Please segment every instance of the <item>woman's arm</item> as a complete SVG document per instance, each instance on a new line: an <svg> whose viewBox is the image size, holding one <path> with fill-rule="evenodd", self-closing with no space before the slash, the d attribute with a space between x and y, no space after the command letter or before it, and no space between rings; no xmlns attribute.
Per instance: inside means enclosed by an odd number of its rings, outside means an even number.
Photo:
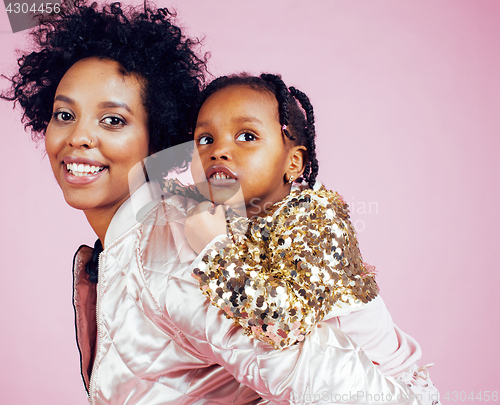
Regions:
<svg viewBox="0 0 500 405"><path fill-rule="evenodd" d="M323 404L340 403L363 404L385 404L389 403L414 405L421 404L404 383L383 375L360 348L346 335L338 329L329 327L322 323L316 325L301 343L289 347L284 350L276 350L270 345L244 335L241 327L225 317L224 312L211 304L207 298L199 291L198 282L193 279L189 267L172 273L165 294L167 298L164 314L173 327L168 329L177 331L172 337L186 350L204 360L207 365L219 364L235 377L238 381L248 386L273 403L299 404L314 403Z"/></svg>

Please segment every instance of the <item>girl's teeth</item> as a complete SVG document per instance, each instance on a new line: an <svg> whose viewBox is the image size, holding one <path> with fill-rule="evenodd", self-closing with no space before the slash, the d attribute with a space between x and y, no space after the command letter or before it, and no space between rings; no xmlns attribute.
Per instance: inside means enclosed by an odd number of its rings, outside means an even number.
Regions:
<svg viewBox="0 0 500 405"><path fill-rule="evenodd" d="M215 173L212 177L215 179L219 180L220 179L227 179L231 178L223 173Z"/></svg>

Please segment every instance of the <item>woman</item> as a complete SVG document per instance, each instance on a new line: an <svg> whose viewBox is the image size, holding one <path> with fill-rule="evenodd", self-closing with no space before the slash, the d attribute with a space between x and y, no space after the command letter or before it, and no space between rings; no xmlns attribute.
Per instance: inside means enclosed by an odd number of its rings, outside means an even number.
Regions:
<svg viewBox="0 0 500 405"><path fill-rule="evenodd" d="M369 393L378 403L386 403L388 394L400 403L415 404L419 403L404 384L382 376L365 355L342 332L318 327L300 344L280 352L265 344L250 340L201 294L189 268L196 255L188 247L183 236L183 224L188 211L196 203L179 196L165 196L145 210L136 209L151 203L150 184L145 182L140 163L151 154L186 141L205 66L192 50L197 42L183 37L179 28L172 24L167 10L146 8L141 12L125 10L117 3L103 8L78 3L73 10L68 9L53 21L44 21L34 33L39 49L21 58L19 72L13 79L12 91L2 97L19 102L24 112L24 120L36 137L43 137L54 174L69 205L83 211L98 238L94 249L82 245L74 258L74 299L78 344L81 355L82 375L91 404L260 403L267 400L295 402L331 402L339 396L344 401L363 403ZM187 156L181 153L175 161L168 160L162 172L185 165Z"/></svg>

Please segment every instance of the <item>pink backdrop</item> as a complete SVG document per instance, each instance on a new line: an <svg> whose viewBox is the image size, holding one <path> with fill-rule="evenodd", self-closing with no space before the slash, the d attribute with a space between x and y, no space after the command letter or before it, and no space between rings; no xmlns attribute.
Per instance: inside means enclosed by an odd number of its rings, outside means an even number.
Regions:
<svg viewBox="0 0 500 405"><path fill-rule="evenodd" d="M211 52L210 67L214 76L239 71L280 72L287 83L303 89L311 98L316 110L321 179L328 187L338 190L350 204L365 260L377 266L382 294L397 324L420 342L424 353L422 364L434 362L431 374L443 397L448 393L500 391L498 364L500 351L498 343L499 319L498 289L500 274L493 252L499 247L499 186L500 3L496 0L379 0L329 1L263 0L241 1L217 0L163 0L158 4L175 8L188 35L205 37L204 50ZM71 262L74 251L82 243L93 244L94 237L82 214L66 206L44 155L43 144L37 150L20 124L20 113L3 100L0 105L2 127L1 158L1 252L2 264L0 376L0 404L60 404L83 405L87 403L80 378L73 323ZM15 66L14 49L26 47L25 33L11 34L3 3L0 7L0 72L9 73Z"/></svg>

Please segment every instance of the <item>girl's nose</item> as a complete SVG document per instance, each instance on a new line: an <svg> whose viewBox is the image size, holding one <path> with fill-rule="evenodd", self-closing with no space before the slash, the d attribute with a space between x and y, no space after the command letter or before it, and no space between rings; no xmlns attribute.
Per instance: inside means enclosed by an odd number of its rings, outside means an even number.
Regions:
<svg viewBox="0 0 500 405"><path fill-rule="evenodd" d="M211 160L230 160L231 158L231 152L229 142L219 141L215 143L214 144L211 151L211 157L210 155Z"/></svg>

